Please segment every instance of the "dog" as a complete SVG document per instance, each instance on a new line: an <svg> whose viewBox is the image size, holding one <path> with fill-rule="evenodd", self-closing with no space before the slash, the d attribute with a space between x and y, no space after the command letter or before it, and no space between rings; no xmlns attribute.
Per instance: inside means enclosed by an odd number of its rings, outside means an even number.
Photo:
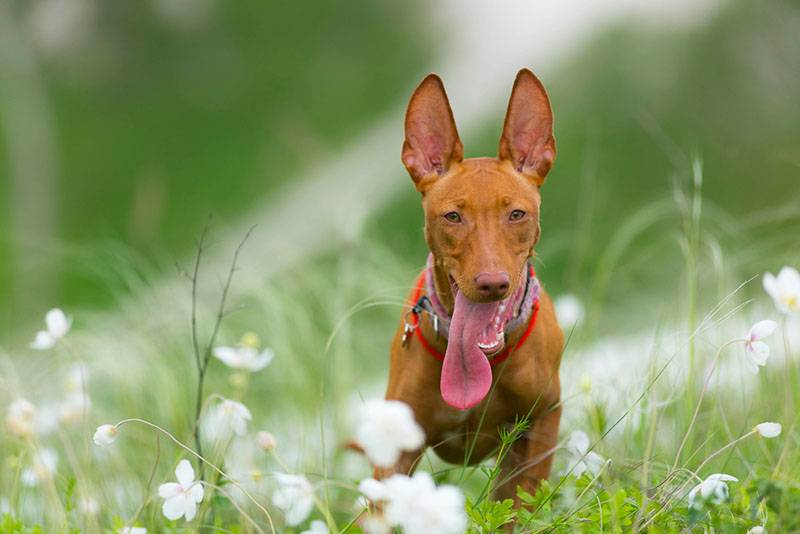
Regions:
<svg viewBox="0 0 800 534"><path fill-rule="evenodd" d="M401 159L422 199L425 221L424 233L430 252L429 260L408 300L411 308L402 319L393 340L386 399L407 402L426 435L425 447L431 447L440 458L452 463L474 464L498 451L500 430L527 416L530 423L503 459L493 495L499 499L512 498L518 506L517 486L532 494L550 473L561 417L559 368L564 341L551 300L536 279L531 262L540 234L540 190L556 156L552 110L543 85L530 70L522 69L514 82L496 157L465 158L443 81L435 74L428 75L414 91L407 108ZM405 452L391 469L376 469L378 479L397 473L411 474L425 449Z"/></svg>

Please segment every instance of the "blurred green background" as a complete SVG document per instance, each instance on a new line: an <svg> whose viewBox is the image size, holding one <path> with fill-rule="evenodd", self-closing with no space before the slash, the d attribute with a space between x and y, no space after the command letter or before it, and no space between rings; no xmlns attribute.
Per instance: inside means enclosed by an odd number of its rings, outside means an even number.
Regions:
<svg viewBox="0 0 800 534"><path fill-rule="evenodd" d="M244 222L317 166L333 161L378 120L395 122L399 139L404 101L425 72L446 69L447 22L431 16L423 4L357 1L338 3L171 1L112 3L44 1L5 3L0 12L0 259L0 342L23 341L48 307L112 309L131 272L148 282L176 275L175 262L184 264L209 213L218 228ZM685 262L679 245L684 227L676 192L692 193L692 163L702 162L703 229L715 239L698 247L711 258L716 248L738 252L722 269L733 280L741 280L798 257L800 148L800 8L795 1L721 2L686 24L643 22L629 16L595 29L586 42L547 68L543 77L555 110L559 158L545 189L539 272L553 292L573 291L608 312L609 319L671 292L662 280ZM381 241L413 268L425 255L418 198L409 184L388 206L376 206L364 227L363 243ZM496 116L478 129L461 130L468 155L494 154L505 102L496 101ZM407 181L398 156L385 161L385 174ZM314 206L301 206L296 215L300 221ZM645 284L655 291L632 293ZM506 72L509 88L515 72Z"/></svg>
<svg viewBox="0 0 800 534"><path fill-rule="evenodd" d="M78 490L102 501L105 525L114 515L130 519L141 501L140 485L153 460L153 434L132 427L109 456L96 459L87 439L95 425L129 416L149 417L189 440L195 382L190 339L190 284L180 272L191 267L198 237L212 214L210 245L200 277L199 329L202 342L210 333L231 250L249 226L260 221L245 249L217 344L234 345L245 331L254 331L277 355L271 368L242 383L213 358L205 392L239 398L254 409L253 429L274 431L290 466L321 477L324 470L354 481L371 471L336 446L351 436L352 418L361 399L378 396L386 375L388 346L408 288L426 255L419 198L399 160L404 105L417 82L431 70L443 73L468 156L494 155L512 80L519 67L530 67L544 80L555 111L558 158L543 190L542 239L537 250L537 273L553 296L574 292L587 307L586 318L571 338L562 370L565 387L575 389L583 372L610 392L599 408L581 410L581 398L569 404L563 432L584 427L601 436L617 409L638 394L652 335L651 361L685 352L671 369L690 378L661 380L666 399L685 397L648 423L658 431L658 459L671 458L696 398L695 359L705 366L725 336L739 336L752 318L775 317L756 277L800 262L800 5L795 1L566 2L529 5L453 0L434 3L353 0L348 2L165 0L125 3L90 0L0 1L0 377L5 403L26 395L43 410L57 404L62 376L72 363L85 360L91 370L92 413L60 431L87 448L77 459L62 459L61 477L77 474ZM712 396L724 417L704 412L715 437L697 447L707 454L729 434L727 416L743 429L778 413L776 393L786 376L777 355L746 404L733 398L745 389ZM76 321L69 336L51 353L26 350L46 311L57 305ZM622 461L646 457L644 424L632 417L615 447L600 451ZM24 514L38 522L46 509L35 490L19 488L10 468L0 474L0 486L19 492ZM716 313L696 341L690 336L702 317L742 282L755 280ZM169 473L177 451L165 447L157 480ZM353 495L344 491L335 505L342 518L349 514ZM0 440L3 458L17 458L19 441ZM143 524L159 525L159 503L151 500ZM305 228L306 239L280 240L287 227ZM332 217L328 204L339 203L352 219ZM741 314L726 314L751 297L757 300ZM280 228L262 224L277 212L284 220ZM677 331L678 349L658 337ZM624 389L617 384L624 373L636 375Z"/></svg>

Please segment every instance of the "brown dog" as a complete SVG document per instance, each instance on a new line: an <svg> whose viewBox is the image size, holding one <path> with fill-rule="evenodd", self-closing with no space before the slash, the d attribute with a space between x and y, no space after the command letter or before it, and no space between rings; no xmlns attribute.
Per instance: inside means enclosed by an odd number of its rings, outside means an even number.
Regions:
<svg viewBox="0 0 800 534"><path fill-rule="evenodd" d="M511 95L497 158L463 159L463 150L442 81L435 73L426 77L413 94L407 110L402 160L421 196L425 215L425 236L431 252L428 271L422 275L411 299L416 306L405 316L393 340L387 397L408 403L427 436L427 443L442 459L454 463L477 463L498 449L498 429L512 425L517 418L530 416L531 425L502 463L501 485L494 490L497 498L515 498L517 485L532 493L549 474L556 445L561 410L558 406L560 391L558 372L564 341L549 297L541 290L528 265L540 236L540 189L556 155L549 100L540 81L526 68L518 73ZM392 470L378 470L377 478L394 472L411 473L423 450L405 453Z"/></svg>

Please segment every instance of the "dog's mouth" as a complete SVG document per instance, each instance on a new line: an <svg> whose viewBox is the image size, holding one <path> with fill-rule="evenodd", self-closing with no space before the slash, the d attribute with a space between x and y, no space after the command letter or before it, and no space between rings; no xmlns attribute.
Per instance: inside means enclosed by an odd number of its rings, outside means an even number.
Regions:
<svg viewBox="0 0 800 534"><path fill-rule="evenodd" d="M480 303L471 301L474 305L481 306L486 306L485 311L493 309L491 316L484 316L487 320L477 339L477 345L487 357L491 357L502 351L505 346L505 326L513 317L514 311L512 308L510 296L503 300L486 303ZM451 274L450 278L451 290L454 297L460 293L460 289L454 277ZM512 295L514 291L510 291L508 295Z"/></svg>
<svg viewBox="0 0 800 534"><path fill-rule="evenodd" d="M469 300L451 277L451 286L454 296L454 308L448 336L448 344L443 365L440 385L443 398L448 404L461 410L473 407L483 400L491 386L492 376L489 358L502 351L505 346L505 326L514 314L510 298L500 301L482 303Z"/></svg>

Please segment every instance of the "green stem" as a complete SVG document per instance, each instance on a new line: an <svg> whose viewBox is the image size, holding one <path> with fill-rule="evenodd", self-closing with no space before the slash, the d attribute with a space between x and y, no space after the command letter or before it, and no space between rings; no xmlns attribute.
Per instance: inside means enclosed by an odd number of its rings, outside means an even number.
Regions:
<svg viewBox="0 0 800 534"><path fill-rule="evenodd" d="M706 378L704 385L697 403L691 420L679 447L671 470L674 471L677 467L682 452L687 442L696 421L705 395L708 389L712 377L716 369L720 357L724 349L733 344L743 342L746 340L735 339L727 342L718 349Z"/></svg>

